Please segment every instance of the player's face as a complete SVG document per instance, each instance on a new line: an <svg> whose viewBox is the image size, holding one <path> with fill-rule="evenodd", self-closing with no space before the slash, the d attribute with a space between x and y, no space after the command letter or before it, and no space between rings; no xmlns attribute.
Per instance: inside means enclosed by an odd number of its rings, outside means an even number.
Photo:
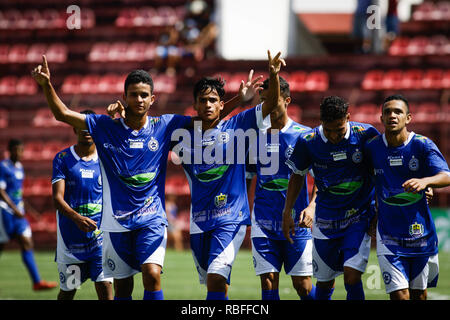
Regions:
<svg viewBox="0 0 450 320"><path fill-rule="evenodd" d="M408 112L406 104L400 100L391 100L384 105L382 109L381 121L383 124L387 132L393 132L393 133L402 131L411 120L411 114Z"/></svg>
<svg viewBox="0 0 450 320"><path fill-rule="evenodd" d="M79 144L91 146L94 142L93 139L88 130L86 130L74 129L75 132L77 136L77 141Z"/></svg>
<svg viewBox="0 0 450 320"><path fill-rule="evenodd" d="M155 98L152 94L150 85L145 83L139 82L141 83L130 84L127 89L126 95L123 97L126 102L126 113L136 116L146 116L148 111L153 103Z"/></svg>
<svg viewBox="0 0 450 320"><path fill-rule="evenodd" d="M347 123L349 119L349 114L347 114L347 116L341 119L334 120L332 121L322 122L323 132L325 136L331 143L336 144L340 142L345 136L347 132Z"/></svg>
<svg viewBox="0 0 450 320"><path fill-rule="evenodd" d="M10 157L13 162L17 161L21 161L23 155L24 149L24 145L20 144L13 147L9 150L10 152Z"/></svg>
<svg viewBox="0 0 450 320"><path fill-rule="evenodd" d="M215 89L208 89L198 94L193 108L197 111L198 115L203 121L207 121L209 122L214 121L220 118L220 113L224 106L224 102L220 98L220 97Z"/></svg>
<svg viewBox="0 0 450 320"><path fill-rule="evenodd" d="M284 116L287 115L287 108L290 102L291 102L291 98L289 97L284 97L280 95L278 102L278 106L275 110L270 113L271 121L272 122L274 122L278 120ZM268 89L260 91L260 103L265 102L268 96Z"/></svg>

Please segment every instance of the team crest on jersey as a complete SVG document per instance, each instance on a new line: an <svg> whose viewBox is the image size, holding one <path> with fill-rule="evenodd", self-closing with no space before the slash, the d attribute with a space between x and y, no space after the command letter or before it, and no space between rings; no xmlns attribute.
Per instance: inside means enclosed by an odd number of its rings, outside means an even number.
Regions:
<svg viewBox="0 0 450 320"><path fill-rule="evenodd" d="M392 277L390 273L388 272L383 272L382 277L383 275L383 280L386 285L388 284L392 281Z"/></svg>
<svg viewBox="0 0 450 320"><path fill-rule="evenodd" d="M424 232L424 227L423 225L416 222L415 223L409 226L409 234L413 237L417 238L423 236Z"/></svg>
<svg viewBox="0 0 450 320"><path fill-rule="evenodd" d="M419 163L418 159L413 156L409 162L409 169L412 171L417 171L419 168Z"/></svg>
<svg viewBox="0 0 450 320"><path fill-rule="evenodd" d="M288 160L292 154L294 150L294 148L290 145L289 145L286 150L285 152L285 156Z"/></svg>
<svg viewBox="0 0 450 320"><path fill-rule="evenodd" d="M361 151L358 150L360 149L356 149L352 156L352 159L354 163L361 163L363 159L363 156Z"/></svg>
<svg viewBox="0 0 450 320"><path fill-rule="evenodd" d="M215 197L215 205L217 208L221 208L225 206L227 202L227 195L225 194L221 193Z"/></svg>
<svg viewBox="0 0 450 320"><path fill-rule="evenodd" d="M228 143L230 139L230 136L228 132L220 132L218 136L218 142L224 144Z"/></svg>
<svg viewBox="0 0 450 320"><path fill-rule="evenodd" d="M152 151L157 151L159 147L159 144L157 140L153 137L152 137L148 143L148 148Z"/></svg>

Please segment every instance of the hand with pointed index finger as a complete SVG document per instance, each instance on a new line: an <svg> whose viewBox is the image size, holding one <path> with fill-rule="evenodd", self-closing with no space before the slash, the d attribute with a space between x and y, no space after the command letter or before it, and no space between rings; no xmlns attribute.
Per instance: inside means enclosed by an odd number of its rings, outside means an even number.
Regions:
<svg viewBox="0 0 450 320"><path fill-rule="evenodd" d="M31 73L32 76L37 83L42 86L47 84L50 83L50 73L45 54L44 56L43 54L42 59L43 59L42 64L33 69Z"/></svg>
<svg viewBox="0 0 450 320"><path fill-rule="evenodd" d="M264 77L261 75L253 79L254 70L252 68L249 73L248 78L246 84L242 79L239 91L239 96L240 94L241 101L248 101L254 98L254 96L259 93L258 92L262 90L262 84L261 79Z"/></svg>

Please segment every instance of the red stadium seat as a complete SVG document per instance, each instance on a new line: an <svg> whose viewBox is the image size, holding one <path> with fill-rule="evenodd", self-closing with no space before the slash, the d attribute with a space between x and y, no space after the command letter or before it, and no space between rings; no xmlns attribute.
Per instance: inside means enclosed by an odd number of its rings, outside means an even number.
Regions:
<svg viewBox="0 0 450 320"><path fill-rule="evenodd" d="M178 19L177 15L173 7L167 6L161 6L157 8L157 15L158 19L154 19L157 20L159 24L155 24L157 25L161 25L166 26L174 25L178 20Z"/></svg>
<svg viewBox="0 0 450 320"><path fill-rule="evenodd" d="M329 79L328 75L326 72L322 71L313 71L307 75L307 78L305 82L305 90L310 91L325 91L328 89Z"/></svg>
<svg viewBox="0 0 450 320"><path fill-rule="evenodd" d="M6 109L0 109L0 129L7 128L8 126L8 113Z"/></svg>
<svg viewBox="0 0 450 320"><path fill-rule="evenodd" d="M427 89L441 89L442 87L443 71L439 69L429 69L424 72L422 80L422 88Z"/></svg>
<svg viewBox="0 0 450 320"><path fill-rule="evenodd" d="M47 48L46 57L49 62L56 63L63 63L67 61L67 47L65 44L61 43L53 43Z"/></svg>
<svg viewBox="0 0 450 320"><path fill-rule="evenodd" d="M104 62L108 61L108 57L110 44L106 42L100 42L94 44L88 56L88 60L94 62Z"/></svg>
<svg viewBox="0 0 450 320"><path fill-rule="evenodd" d="M352 107L351 106L350 116L352 121L354 121L368 123L372 124L379 123L379 118L381 114L381 110L380 109L377 105L370 103L365 103L367 104L362 104L358 106Z"/></svg>
<svg viewBox="0 0 450 320"><path fill-rule="evenodd" d="M151 7L144 7L137 11L138 14L132 19L132 25L136 27L143 27L156 26L158 22L157 13L155 9Z"/></svg>
<svg viewBox="0 0 450 320"><path fill-rule="evenodd" d="M230 92L238 92L241 84L241 81L244 80L246 81L248 77L248 73L244 72L237 72L232 75L227 84L227 90Z"/></svg>
<svg viewBox="0 0 450 320"><path fill-rule="evenodd" d="M38 127L49 127L62 126L66 126L64 123L56 120L48 107L46 108L38 109L36 112L35 116L33 118L33 123L32 121L33 126Z"/></svg>
<svg viewBox="0 0 450 320"><path fill-rule="evenodd" d="M176 86L176 77L174 76L170 76L163 74L159 75L158 75L154 78L156 78L154 82L154 88L155 92L164 93L171 93L175 92Z"/></svg>
<svg viewBox="0 0 450 320"><path fill-rule="evenodd" d="M0 44L0 64L4 64L9 63L8 55L9 53L9 45L5 44Z"/></svg>
<svg viewBox="0 0 450 320"><path fill-rule="evenodd" d="M15 95L16 93L16 88L17 80L18 80L16 76L5 76L7 77L0 78L0 95Z"/></svg>
<svg viewBox="0 0 450 320"><path fill-rule="evenodd" d="M389 48L389 54L395 56L404 56L407 54L407 50L409 43L409 38L403 37L397 37L393 42Z"/></svg>
<svg viewBox="0 0 450 320"><path fill-rule="evenodd" d="M100 76L95 74L90 74L92 75L87 75L82 78L82 80L80 84L80 93L89 94L94 94L99 92L98 89L98 85L100 80Z"/></svg>
<svg viewBox="0 0 450 320"><path fill-rule="evenodd" d="M134 20L139 14L138 10L134 8L128 8L120 11L118 16L114 24L118 27L123 27L127 28L135 26L134 25Z"/></svg>
<svg viewBox="0 0 450 320"><path fill-rule="evenodd" d="M289 81L290 86L290 90L293 92L301 92L305 90L305 83L307 75L307 73L303 71L295 71L290 74L290 83Z"/></svg>
<svg viewBox="0 0 450 320"><path fill-rule="evenodd" d="M434 123L439 121L440 119L440 108L438 104L432 103L422 103L416 107L414 113L412 113L413 119L414 122L421 123Z"/></svg>
<svg viewBox="0 0 450 320"><path fill-rule="evenodd" d="M414 70L408 70L403 73L403 77L401 81L401 88L404 89L413 89L417 90L422 88L422 80L423 74L422 70L412 69Z"/></svg>
<svg viewBox="0 0 450 320"><path fill-rule="evenodd" d="M98 92L101 93L109 94L122 93L123 89L122 85L119 81L119 79L118 75L114 74L106 74L100 78L98 85Z"/></svg>
<svg viewBox="0 0 450 320"><path fill-rule="evenodd" d="M446 70L443 75L442 82L442 88L446 89L450 89L450 70Z"/></svg>
<svg viewBox="0 0 450 320"><path fill-rule="evenodd" d="M95 15L93 10L91 9L83 8L81 11L81 28L93 28L95 25Z"/></svg>
<svg viewBox="0 0 450 320"><path fill-rule="evenodd" d="M128 43L122 42L117 42L110 45L108 55L108 61L119 61L121 62L126 61L127 56L127 52L129 45Z"/></svg>
<svg viewBox="0 0 450 320"><path fill-rule="evenodd" d="M393 70L389 70L385 72L384 76L381 83L382 88L386 90L398 90L402 88L402 82L403 74L402 70L394 69Z"/></svg>
<svg viewBox="0 0 450 320"><path fill-rule="evenodd" d="M37 28L40 19L41 19L39 10L31 9L23 12L22 17L23 18L19 20L18 25L17 25L19 29L28 29L32 30Z"/></svg>
<svg viewBox="0 0 450 320"><path fill-rule="evenodd" d="M427 54L425 50L428 44L428 38L423 36L418 36L420 37L415 37L411 39L406 50L407 55L422 55Z"/></svg>
<svg viewBox="0 0 450 320"><path fill-rule="evenodd" d="M24 76L20 78L19 78L17 82L16 89L16 94L21 95L19 94L27 95L31 95L36 94L38 90L37 85L37 84L31 76Z"/></svg>
<svg viewBox="0 0 450 320"><path fill-rule="evenodd" d="M134 42L129 45L127 50L125 54L125 59L128 61L135 61L140 62L146 60L146 57L147 43L143 42Z"/></svg>
<svg viewBox="0 0 450 320"><path fill-rule="evenodd" d="M42 55L43 55L47 53L47 46L44 44L37 43L39 44L34 44L30 46L28 50L26 59L28 63L40 63L42 60ZM46 55L47 59L48 59L47 55Z"/></svg>
<svg viewBox="0 0 450 320"><path fill-rule="evenodd" d="M39 26L46 29L52 29L65 28L67 27L66 22L66 20L67 16L65 12L62 14L56 10L54 9L44 9L42 12L42 19L39 23Z"/></svg>
<svg viewBox="0 0 450 320"><path fill-rule="evenodd" d="M37 141L31 141L26 143L25 142L23 157L24 160L33 161L38 161L42 160L42 154L43 146L41 142Z"/></svg>
<svg viewBox="0 0 450 320"><path fill-rule="evenodd" d="M77 94L81 92L80 85L81 87L82 77L79 75L68 75L64 80L62 87L62 92L66 94Z"/></svg>
<svg viewBox="0 0 450 320"><path fill-rule="evenodd" d="M23 63L27 62L27 60L28 46L24 44L18 44L11 46L9 52L8 59L10 63Z"/></svg>

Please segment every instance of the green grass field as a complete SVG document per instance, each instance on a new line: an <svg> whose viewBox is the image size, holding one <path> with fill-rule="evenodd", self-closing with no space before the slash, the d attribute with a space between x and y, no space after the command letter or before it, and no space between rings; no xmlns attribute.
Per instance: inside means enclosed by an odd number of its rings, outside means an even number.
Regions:
<svg viewBox="0 0 450 320"><path fill-rule="evenodd" d="M168 248L166 255L164 270L162 277L162 282L165 299L188 300L203 300L206 296L206 288L198 283L198 278L190 251L176 252ZM55 300L59 289L42 292L35 292L31 290L31 282L27 272L21 260L20 252L15 250L3 252L0 258L0 300L10 299L19 300ZM259 277L255 276L252 261L251 250L241 250L238 254L233 269L228 297L233 300L259 300L261 295ZM388 299L388 295L385 294L383 282L379 270L375 252L371 251L367 272L363 276L363 283L365 288L366 300L379 300ZM438 288L429 289L429 299L450 300L450 253L446 252L439 253L440 271ZM53 260L55 252L45 251L36 251L36 258L42 279L58 281L56 264ZM280 299L285 300L294 300L298 298L292 287L290 277L286 276L282 271L280 278ZM81 286L74 299L96 300L96 296L93 283L89 280ZM333 295L333 299L344 300L346 295L343 284L343 276L336 278L336 289ZM135 286L133 299L140 300L143 295L143 288L140 273L135 278Z"/></svg>

